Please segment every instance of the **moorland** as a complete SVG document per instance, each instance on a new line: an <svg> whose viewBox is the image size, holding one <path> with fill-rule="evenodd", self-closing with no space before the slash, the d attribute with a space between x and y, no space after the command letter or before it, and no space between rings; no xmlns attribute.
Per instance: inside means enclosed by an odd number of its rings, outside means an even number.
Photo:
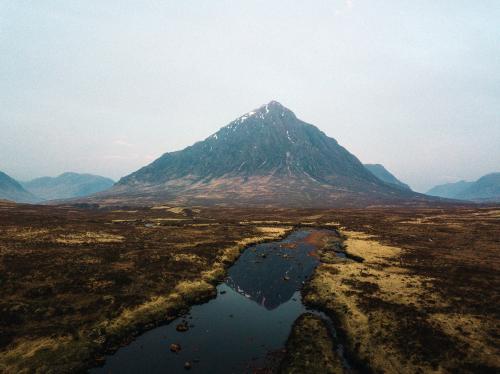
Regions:
<svg viewBox="0 0 500 374"><path fill-rule="evenodd" d="M334 320L339 333L337 340L325 333L310 333L321 328L312 316L303 316L291 334L281 371L298 373L313 355L341 342L360 371L383 372L496 372L500 367L499 337L500 257L500 206L373 207L366 209L301 209L150 206L103 206L84 204L49 206L26 205L2 202L0 206L0 268L2 291L0 306L0 371L8 373L53 372L82 372L101 363L104 355L125 345L142 332L173 319L194 304L204 302L215 296L215 285L222 280L227 269L248 245L279 239L298 227L329 228L339 233L344 249L355 261L339 261L333 257L327 237L319 254L321 263L302 290L305 302L324 311ZM340 370L333 356L325 361L324 371Z"/></svg>

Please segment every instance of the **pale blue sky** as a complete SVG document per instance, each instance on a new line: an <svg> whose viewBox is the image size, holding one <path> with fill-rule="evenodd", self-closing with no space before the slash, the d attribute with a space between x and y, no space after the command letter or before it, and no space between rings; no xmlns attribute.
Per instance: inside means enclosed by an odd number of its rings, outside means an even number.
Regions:
<svg viewBox="0 0 500 374"><path fill-rule="evenodd" d="M117 179L152 161L165 152L180 149L206 137L240 115L275 98L307 122L314 124L365 162L380 163L420 192L434 185L463 178L475 179L491 171L500 171L500 1L441 0L291 1L182 0L170 1L34 1L14 0L0 2L0 169L21 180L70 171L97 173Z"/></svg>

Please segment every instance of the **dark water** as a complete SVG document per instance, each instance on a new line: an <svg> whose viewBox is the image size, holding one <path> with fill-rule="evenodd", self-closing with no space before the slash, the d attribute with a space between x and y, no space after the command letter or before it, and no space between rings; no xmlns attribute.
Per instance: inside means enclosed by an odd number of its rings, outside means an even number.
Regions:
<svg viewBox="0 0 500 374"><path fill-rule="evenodd" d="M113 355L108 356L103 367L92 369L89 373L185 373L184 363L188 362L192 363L191 371L199 373L244 373L265 365L267 353L283 348L295 319L308 310L302 303L299 290L302 284L312 273L318 262L313 252L316 247L303 241L312 230L301 230L293 233L282 241L257 245L247 248L234 265L229 269L226 282L217 287L218 297L204 304L191 307L190 313L164 326L159 327L143 334L128 346L120 349ZM187 332L176 332L176 326L185 319L191 327ZM171 343L180 344L182 350L174 354L168 349Z"/></svg>

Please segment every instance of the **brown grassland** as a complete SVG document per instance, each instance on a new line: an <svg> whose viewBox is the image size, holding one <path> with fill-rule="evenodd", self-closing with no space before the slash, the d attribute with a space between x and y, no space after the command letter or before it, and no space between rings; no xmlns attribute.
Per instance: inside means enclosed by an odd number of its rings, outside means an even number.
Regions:
<svg viewBox="0 0 500 374"><path fill-rule="evenodd" d="M431 208L415 207L320 210L277 209L150 207L93 207L17 205L3 202L0 208L0 372L11 373L83 372L100 361L103 353L115 350L141 332L172 319L190 306L215 296L215 286L224 276L225 270L246 246L259 242L279 239L298 226L339 228L345 249L357 261L334 261L327 238L320 254L322 262L303 291L305 301L329 314L335 321L348 352L360 366L375 372L498 372L500 368L500 207L455 207ZM303 364L302 353L314 360L314 353L335 345L313 317L297 321L288 345L286 372L299 372L292 363ZM317 351L301 352L308 338ZM305 343L295 344L301 336L301 330ZM323 336L323 340L314 342L314 336Z"/></svg>

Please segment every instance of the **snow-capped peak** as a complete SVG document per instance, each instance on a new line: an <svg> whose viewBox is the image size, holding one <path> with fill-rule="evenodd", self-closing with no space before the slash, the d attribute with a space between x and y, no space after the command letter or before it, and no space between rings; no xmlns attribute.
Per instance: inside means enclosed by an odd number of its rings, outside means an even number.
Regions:
<svg viewBox="0 0 500 374"><path fill-rule="evenodd" d="M242 124L246 121L251 118L265 119L265 118L270 116L274 118L280 117L283 118L287 113L293 115L293 112L292 112L277 101L270 101L269 103L265 104L260 107L241 116L232 122L228 127L234 131Z"/></svg>

